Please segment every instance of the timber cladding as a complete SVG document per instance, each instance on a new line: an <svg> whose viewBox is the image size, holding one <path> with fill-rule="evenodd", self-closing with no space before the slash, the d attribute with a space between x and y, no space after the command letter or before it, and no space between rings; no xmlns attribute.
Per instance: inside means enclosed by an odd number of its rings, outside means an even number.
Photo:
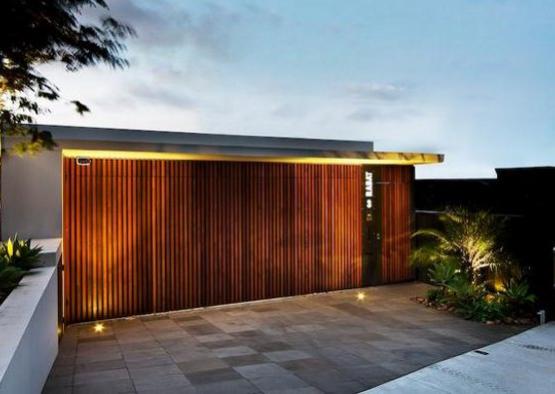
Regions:
<svg viewBox="0 0 555 394"><path fill-rule="evenodd" d="M64 158L64 269L65 321L69 323L204 306L359 287L363 284L362 255L362 167L355 165L337 165L201 161L123 160L93 159L88 166L78 165L75 159ZM388 212L384 203L384 230L389 232L383 249L394 266L384 277L389 281L407 279L405 250L397 251L396 243L403 244L394 233L400 227L410 225L393 206ZM405 191L391 190L393 200L407 210ZM402 176L409 170L402 170L390 176Z"/></svg>
<svg viewBox="0 0 555 394"><path fill-rule="evenodd" d="M409 259L411 248L411 235L414 229L414 219L412 205L413 201L412 186L414 179L414 167L400 166L381 166L378 187L380 205L381 227L381 240L379 260L381 275L381 283L390 283L410 280L414 279L414 272L409 263Z"/></svg>

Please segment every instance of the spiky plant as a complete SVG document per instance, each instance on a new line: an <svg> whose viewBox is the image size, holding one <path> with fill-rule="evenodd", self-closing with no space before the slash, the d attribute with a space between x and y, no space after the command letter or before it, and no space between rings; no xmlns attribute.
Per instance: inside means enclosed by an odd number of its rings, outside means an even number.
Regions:
<svg viewBox="0 0 555 394"><path fill-rule="evenodd" d="M28 270L34 266L39 262L39 256L42 250L42 247L35 247L31 246L31 239L24 240L20 240L16 234L12 240L11 236L7 241L0 242L0 261L9 266L14 266L24 270Z"/></svg>
<svg viewBox="0 0 555 394"><path fill-rule="evenodd" d="M15 287L26 272L38 263L41 248L32 246L30 240L20 240L16 235L13 239L9 237L8 241L0 242L0 301Z"/></svg>

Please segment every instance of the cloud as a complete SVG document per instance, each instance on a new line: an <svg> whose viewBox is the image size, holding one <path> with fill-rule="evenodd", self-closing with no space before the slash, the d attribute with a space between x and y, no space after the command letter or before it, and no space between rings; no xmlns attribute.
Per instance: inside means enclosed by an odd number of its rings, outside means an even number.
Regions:
<svg viewBox="0 0 555 394"><path fill-rule="evenodd" d="M255 22L276 27L282 25L282 18L274 12L251 2L246 2L238 4L222 3L226 5L208 1L188 2L163 0L151 1L127 0L111 0L108 2L110 9L110 14L117 19L132 26L136 30L138 37L129 43L143 48L158 49L193 50L209 58L219 60L228 60L233 58L235 47L235 34L241 25L249 25ZM106 12L100 9L92 9L85 13L85 17L90 20L103 16Z"/></svg>
<svg viewBox="0 0 555 394"><path fill-rule="evenodd" d="M347 108L351 107L347 112L346 119L358 123L387 122L406 119L419 115L410 102L407 88L403 85L390 83L374 82L354 82L342 86L340 92L337 98L342 101Z"/></svg>
<svg viewBox="0 0 555 394"><path fill-rule="evenodd" d="M229 59L231 56L230 35L241 22L243 18L241 14L209 2L206 6L206 11L198 15L194 16L190 14L189 19L183 26L183 36L186 42L200 50L206 55L222 59Z"/></svg>
<svg viewBox="0 0 555 394"><path fill-rule="evenodd" d="M240 14L212 3L204 3L204 6L194 12L172 4L162 1L140 7L130 0L119 0L114 3L113 11L116 16L121 15L121 19L126 21L137 30L139 45L150 47L179 47L188 46L210 57L221 58L229 58L230 33L240 21Z"/></svg>
<svg viewBox="0 0 555 394"><path fill-rule="evenodd" d="M406 97L406 87L389 83L379 83L371 82L369 83L355 83L347 85L345 89L347 96L358 100L391 101L396 101Z"/></svg>
<svg viewBox="0 0 555 394"><path fill-rule="evenodd" d="M276 27L281 27L284 23L284 18L276 12L270 9L263 8L258 4L250 1L243 3L244 8L254 17Z"/></svg>
<svg viewBox="0 0 555 394"><path fill-rule="evenodd" d="M166 5L165 1L160 1L158 5L163 5L163 7L157 8L149 8L139 5L139 1L127 0L108 0L109 11L99 7L89 8L84 9L82 13L81 20L86 23L98 23L99 19L109 16L113 17L119 21L130 25L136 30L139 36L137 41L142 42L149 42L158 35L159 41L164 42L166 38L166 31L162 28L164 25L164 16L161 11Z"/></svg>
<svg viewBox="0 0 555 394"><path fill-rule="evenodd" d="M193 100L182 94L176 93L176 89L169 89L162 87L153 87L152 84L132 84L126 87L126 95L133 100L152 105L160 105L182 109L190 109L195 107Z"/></svg>
<svg viewBox="0 0 555 394"><path fill-rule="evenodd" d="M347 115L347 119L359 122L368 122L373 121L380 117L381 115L375 109L369 108L359 108Z"/></svg>
<svg viewBox="0 0 555 394"><path fill-rule="evenodd" d="M384 122L391 121L408 121L422 115L419 111L414 108L405 106L393 107L395 108L380 107L380 109L373 107L358 107L347 115L347 119L357 122L369 122L380 121Z"/></svg>
<svg viewBox="0 0 555 394"><path fill-rule="evenodd" d="M292 118L296 119L304 117L306 114L306 109L299 105L295 105L287 103L275 107L271 114L276 117L281 118Z"/></svg>

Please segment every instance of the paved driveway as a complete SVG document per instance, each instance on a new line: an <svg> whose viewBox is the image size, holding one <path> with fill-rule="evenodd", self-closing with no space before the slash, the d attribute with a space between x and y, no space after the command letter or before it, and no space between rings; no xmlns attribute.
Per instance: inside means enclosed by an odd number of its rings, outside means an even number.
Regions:
<svg viewBox="0 0 555 394"><path fill-rule="evenodd" d="M62 341L60 352L44 392L107 393L149 392L156 393L357 393L433 363L500 340L521 330L515 327L491 326L470 322L426 308L409 300L411 296L423 295L426 285L413 283L362 289L366 296L362 301L357 300L358 290L353 290L193 311L186 311L106 322L104 333L94 333L91 325L72 326L68 328Z"/></svg>

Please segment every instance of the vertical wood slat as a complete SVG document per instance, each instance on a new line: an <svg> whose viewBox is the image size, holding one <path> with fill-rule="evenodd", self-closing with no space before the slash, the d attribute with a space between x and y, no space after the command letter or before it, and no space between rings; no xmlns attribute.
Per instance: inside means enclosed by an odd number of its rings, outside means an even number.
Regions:
<svg viewBox="0 0 555 394"><path fill-rule="evenodd" d="M411 240L410 236L413 230L412 201L412 187L414 179L414 166L381 166L381 196L382 210L381 214L382 228L382 250L381 261L382 283L391 283L405 281L414 279L414 270L410 267L409 260L411 245Z"/></svg>
<svg viewBox="0 0 555 394"><path fill-rule="evenodd" d="M360 167L311 164L205 162L94 159L89 166L77 166L74 159L65 158L64 163L64 232L66 296L66 318L68 323L250 300L356 287L362 284L361 208L362 204Z"/></svg>

